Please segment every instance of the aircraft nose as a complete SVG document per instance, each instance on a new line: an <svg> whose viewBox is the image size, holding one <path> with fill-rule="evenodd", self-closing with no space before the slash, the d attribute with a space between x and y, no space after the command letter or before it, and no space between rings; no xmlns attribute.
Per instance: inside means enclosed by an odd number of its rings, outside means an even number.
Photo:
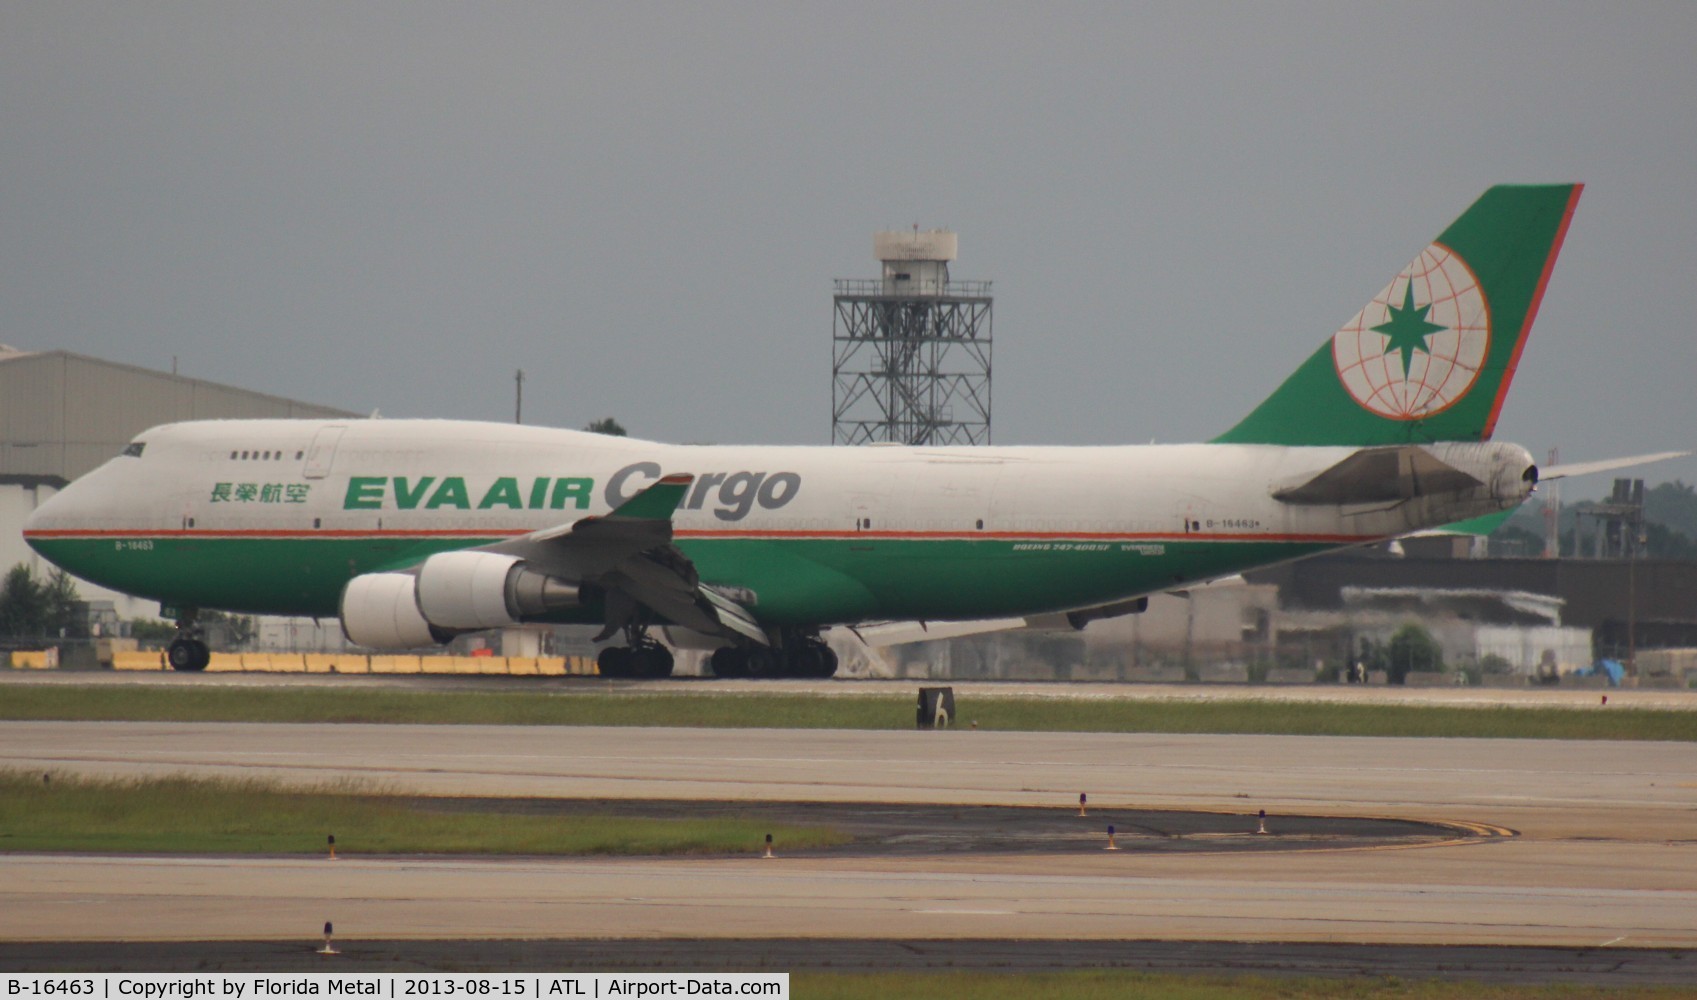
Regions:
<svg viewBox="0 0 1697 1000"><path fill-rule="evenodd" d="M38 504L25 518L22 528L22 532L25 542L38 552L41 552L40 540L46 536L61 520L60 515L66 505L62 500L64 491L62 490Z"/></svg>

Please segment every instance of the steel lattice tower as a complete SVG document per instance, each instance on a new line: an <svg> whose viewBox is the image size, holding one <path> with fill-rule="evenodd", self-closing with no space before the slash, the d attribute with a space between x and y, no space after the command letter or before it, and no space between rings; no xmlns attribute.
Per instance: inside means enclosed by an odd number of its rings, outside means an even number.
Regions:
<svg viewBox="0 0 1697 1000"><path fill-rule="evenodd" d="M833 336L833 443L853 445L880 441L923 445L990 444L992 324L990 281L950 281L948 262L956 258L957 234L941 230L921 232L878 232L874 239L875 256L884 264L882 279L835 281Z"/></svg>

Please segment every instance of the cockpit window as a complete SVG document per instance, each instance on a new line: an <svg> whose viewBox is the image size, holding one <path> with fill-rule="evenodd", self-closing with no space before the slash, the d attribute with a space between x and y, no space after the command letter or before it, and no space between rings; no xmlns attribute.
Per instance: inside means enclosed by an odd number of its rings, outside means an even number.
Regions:
<svg viewBox="0 0 1697 1000"><path fill-rule="evenodd" d="M121 454L128 457L141 457L146 443L138 441L130 443Z"/></svg>

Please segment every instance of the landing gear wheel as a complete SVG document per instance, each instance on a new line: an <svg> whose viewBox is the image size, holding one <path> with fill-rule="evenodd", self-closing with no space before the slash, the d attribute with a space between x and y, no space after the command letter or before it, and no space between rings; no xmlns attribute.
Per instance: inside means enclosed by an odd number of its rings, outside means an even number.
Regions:
<svg viewBox="0 0 1697 1000"><path fill-rule="evenodd" d="M777 676L781 673L781 669L784 665L783 661L775 651L767 648L752 648L744 652L746 676L758 678L765 678Z"/></svg>
<svg viewBox="0 0 1697 1000"><path fill-rule="evenodd" d="M610 678L624 678L632 676L633 657L631 648L619 646L610 646L601 650L596 657L599 676Z"/></svg>
<svg viewBox="0 0 1697 1000"><path fill-rule="evenodd" d="M643 678L656 679L670 677L674 666L674 659L670 650L661 645L649 643L632 647L612 646L602 649L597 656L597 665L600 676L611 678Z"/></svg>
<svg viewBox="0 0 1697 1000"><path fill-rule="evenodd" d="M206 644L200 640L187 638L178 638L171 643L167 650L167 660L173 669L179 671L194 672L203 671L210 663L210 652Z"/></svg>
<svg viewBox="0 0 1697 1000"><path fill-rule="evenodd" d="M837 655L827 646L821 644L808 648L804 670L800 670L801 675L812 678L825 679L835 676L839 663Z"/></svg>
<svg viewBox="0 0 1697 1000"><path fill-rule="evenodd" d="M787 674L794 677L809 678L817 676L823 660L820 649L811 645L804 645L789 651L787 658Z"/></svg>
<svg viewBox="0 0 1697 1000"><path fill-rule="evenodd" d="M673 673L674 659L670 650L657 644L633 649L631 658L634 676L654 679L669 678Z"/></svg>
<svg viewBox="0 0 1697 1000"><path fill-rule="evenodd" d="M733 646L725 646L714 651L708 661L714 676L721 678L736 678L748 676L746 651Z"/></svg>

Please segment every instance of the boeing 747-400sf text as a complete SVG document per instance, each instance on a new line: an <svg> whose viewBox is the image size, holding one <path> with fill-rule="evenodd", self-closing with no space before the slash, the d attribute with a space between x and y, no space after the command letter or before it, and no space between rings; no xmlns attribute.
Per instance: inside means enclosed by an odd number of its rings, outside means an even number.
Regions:
<svg viewBox="0 0 1697 1000"><path fill-rule="evenodd" d="M81 579L162 602L179 620L169 660L181 670L207 664L195 609L340 618L351 641L375 649L415 649L471 631L528 623L601 624L602 674L664 677L673 659L651 630L713 648L716 674L829 676L837 666L821 630L874 622L1041 618L1073 624L1142 609L1146 596L1345 546L1368 543L1504 510L1525 501L1540 476L1527 449L1490 439L1581 190L1579 185L1492 187L1318 349L1258 408L1210 443L1107 447L681 446L557 429L447 420L227 420L161 425L39 507L24 532L34 549Z"/></svg>

